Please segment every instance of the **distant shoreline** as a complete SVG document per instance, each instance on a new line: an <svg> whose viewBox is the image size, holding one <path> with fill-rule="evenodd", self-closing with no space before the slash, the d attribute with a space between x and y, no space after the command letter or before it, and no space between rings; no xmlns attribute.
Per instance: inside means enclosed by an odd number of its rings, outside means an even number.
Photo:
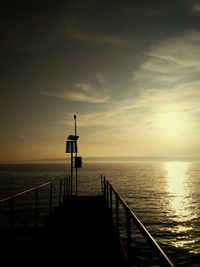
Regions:
<svg viewBox="0 0 200 267"><path fill-rule="evenodd" d="M83 163L104 163L108 162L111 163L111 162L115 163L119 162L123 163L128 162L159 162L178 161L196 162L200 162L200 158L198 157L135 157L126 156L124 157L83 157ZM28 160L14 161L10 161L0 162L0 164L12 164L39 163L70 163L70 158L68 157L66 158L60 158L48 159Z"/></svg>

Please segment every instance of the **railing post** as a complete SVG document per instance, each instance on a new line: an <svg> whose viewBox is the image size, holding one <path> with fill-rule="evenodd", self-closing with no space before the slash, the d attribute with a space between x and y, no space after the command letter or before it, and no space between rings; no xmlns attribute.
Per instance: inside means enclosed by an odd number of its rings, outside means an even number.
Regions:
<svg viewBox="0 0 200 267"><path fill-rule="evenodd" d="M12 196L10 199L10 229L12 230L14 227L14 199Z"/></svg>
<svg viewBox="0 0 200 267"><path fill-rule="evenodd" d="M68 173L66 177L65 190L65 196L69 195L68 194Z"/></svg>
<svg viewBox="0 0 200 267"><path fill-rule="evenodd" d="M104 175L104 196L106 199L106 179Z"/></svg>
<svg viewBox="0 0 200 267"><path fill-rule="evenodd" d="M119 235L119 200L117 195L115 192L115 208L116 208L115 212L116 210L115 215L116 216L115 219L116 230L118 237Z"/></svg>
<svg viewBox="0 0 200 267"><path fill-rule="evenodd" d="M50 186L50 191L49 204L49 216L51 214L52 208L52 192L53 184L51 181Z"/></svg>
<svg viewBox="0 0 200 267"><path fill-rule="evenodd" d="M110 207L112 213L112 187L110 183L109 185L109 187L110 191L109 189L110 193Z"/></svg>
<svg viewBox="0 0 200 267"><path fill-rule="evenodd" d="M100 177L101 181L101 188L102 196L104 192L102 191L104 190L103 185L103 178L102 173Z"/></svg>
<svg viewBox="0 0 200 267"><path fill-rule="evenodd" d="M129 267L131 263L131 226L130 215L130 211L127 207L126 209L126 238L127 254L128 263Z"/></svg>
<svg viewBox="0 0 200 267"><path fill-rule="evenodd" d="M106 183L106 198L108 202L108 206L109 204L109 188L108 184L109 184L107 180Z"/></svg>
<svg viewBox="0 0 200 267"><path fill-rule="evenodd" d="M66 194L66 175L64 178L63 192L63 200L65 198Z"/></svg>
<svg viewBox="0 0 200 267"><path fill-rule="evenodd" d="M73 194L73 184L72 175L70 175L70 191L71 197Z"/></svg>
<svg viewBox="0 0 200 267"><path fill-rule="evenodd" d="M37 228L38 224L38 186L35 191L35 228Z"/></svg>
<svg viewBox="0 0 200 267"><path fill-rule="evenodd" d="M60 180L59 193L59 205L61 203L61 199L62 185L62 179Z"/></svg>
<svg viewBox="0 0 200 267"><path fill-rule="evenodd" d="M69 197L69 194L70 182L69 178L70 180L69 175L67 175L67 179L66 192Z"/></svg>
<svg viewBox="0 0 200 267"><path fill-rule="evenodd" d="M13 245L14 235L14 199L13 195L10 199L10 214L9 218L10 222L9 220L10 228L10 238L11 246Z"/></svg>

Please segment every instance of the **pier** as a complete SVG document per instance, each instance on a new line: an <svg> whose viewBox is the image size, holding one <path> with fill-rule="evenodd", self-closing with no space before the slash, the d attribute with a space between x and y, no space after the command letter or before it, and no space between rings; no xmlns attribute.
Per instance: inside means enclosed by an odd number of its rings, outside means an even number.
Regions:
<svg viewBox="0 0 200 267"><path fill-rule="evenodd" d="M80 196L78 197L67 197L51 216L45 225L38 234L33 244L31 244L30 256L37 255L36 264L39 258L39 260L49 264L53 262L60 264L67 261L67 266L127 266L126 258L119 239L116 234L111 214L105 199L100 196ZM29 252L25 255L29 255Z"/></svg>
<svg viewBox="0 0 200 267"><path fill-rule="evenodd" d="M53 205L55 190L55 185L51 182L38 186L4 199L0 201L1 205L8 202L10 206L9 215L9 226L2 231L8 233L6 242L1 240L1 245L7 243L7 249L1 249L1 258L8 263L17 264L27 266L27 262L35 265L39 262L45 264L55 264L59 265L64 262L69 266L109 266L174 266L172 262L129 207L105 177L101 176L101 193L96 195L86 195L78 196L71 193L72 180L69 174L65 179L60 181L57 193L57 205ZM32 192L34 194L32 224L26 232L19 242L15 240L16 236L20 237L20 232L15 221L17 214L15 207L15 203L17 199ZM136 254L138 253L133 241L133 225L136 227L152 250L152 254L146 255L146 261L149 265L142 264ZM48 186L47 199L47 204L48 215L44 216L42 224L39 219L40 211L40 204L41 200L39 199L40 191ZM24 234L23 227L21 227L22 234Z"/></svg>

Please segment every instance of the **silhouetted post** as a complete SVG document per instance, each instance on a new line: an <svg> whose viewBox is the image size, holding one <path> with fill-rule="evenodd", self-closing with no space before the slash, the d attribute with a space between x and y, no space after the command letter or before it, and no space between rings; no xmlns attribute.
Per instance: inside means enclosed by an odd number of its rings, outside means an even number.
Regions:
<svg viewBox="0 0 200 267"><path fill-rule="evenodd" d="M78 177L77 166L75 166L76 180L76 197L78 193L77 194L78 190ZM75 136L77 136L76 120L76 115L74 115L75 129ZM75 156L77 159L77 151L76 149ZM78 140L74 141L77 142L77 141Z"/></svg>
<svg viewBox="0 0 200 267"><path fill-rule="evenodd" d="M14 236L14 197L11 197L10 200L10 222L9 220L10 226L10 245L13 246Z"/></svg>
<svg viewBox="0 0 200 267"><path fill-rule="evenodd" d="M109 184L110 194L110 207L112 213L112 189L111 184Z"/></svg>
<svg viewBox="0 0 200 267"><path fill-rule="evenodd" d="M102 173L100 178L101 180L101 190L103 196L103 178Z"/></svg>
<svg viewBox="0 0 200 267"><path fill-rule="evenodd" d="M104 181L103 179L104 183L104 196L106 199L106 179L104 175Z"/></svg>
<svg viewBox="0 0 200 267"><path fill-rule="evenodd" d="M62 200L61 201L62 189L62 178L60 181L59 195L59 204L60 204Z"/></svg>
<svg viewBox="0 0 200 267"><path fill-rule="evenodd" d="M38 188L37 186L35 193L35 228L37 228L38 224Z"/></svg>
<svg viewBox="0 0 200 267"><path fill-rule="evenodd" d="M52 192L53 188L53 184L51 181L50 186L50 190L49 203L49 216L51 214L52 208Z"/></svg>
<svg viewBox="0 0 200 267"><path fill-rule="evenodd" d="M82 158L77 156L78 150L77 141L79 137L78 135L77 137L76 120L76 115L74 115L75 127L75 135L69 135L66 144L66 153L70 153L71 155L71 181L72 179L71 188L71 196L73 193L73 168L75 168L76 170L76 182L75 180L76 186L76 194L77 196L78 187L77 176L77 168L81 168L82 164ZM73 153L75 153L75 157L73 157Z"/></svg>
<svg viewBox="0 0 200 267"><path fill-rule="evenodd" d="M127 250L127 255L129 265L130 263L131 247L131 229L130 214L129 216L130 211L127 207L126 209L126 234Z"/></svg>
<svg viewBox="0 0 200 267"><path fill-rule="evenodd" d="M119 237L119 200L117 194L115 194L115 198L116 204L115 202L116 210L116 228L117 234Z"/></svg>
<svg viewBox="0 0 200 267"><path fill-rule="evenodd" d="M71 195L73 195L73 153L71 150Z"/></svg>

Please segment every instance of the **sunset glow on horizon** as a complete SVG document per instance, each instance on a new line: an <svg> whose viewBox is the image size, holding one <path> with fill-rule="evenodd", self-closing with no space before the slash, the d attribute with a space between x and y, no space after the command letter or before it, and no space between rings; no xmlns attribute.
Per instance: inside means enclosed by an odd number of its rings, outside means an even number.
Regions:
<svg viewBox="0 0 200 267"><path fill-rule="evenodd" d="M79 153L83 156L105 156L184 157L200 159L200 76L200 26L198 22L200 14L197 1L154 1L150 3L138 0L112 3L105 1L61 1L55 5L36 4L32 0L29 6L24 5L23 10L16 4L5 4L2 19L3 30L2 37L4 41L1 45L1 69L2 77L0 82L1 90L1 115L0 162L5 162L44 159L65 158L65 142L68 135L74 133L74 124L73 115L77 114L77 126L79 138Z"/></svg>

